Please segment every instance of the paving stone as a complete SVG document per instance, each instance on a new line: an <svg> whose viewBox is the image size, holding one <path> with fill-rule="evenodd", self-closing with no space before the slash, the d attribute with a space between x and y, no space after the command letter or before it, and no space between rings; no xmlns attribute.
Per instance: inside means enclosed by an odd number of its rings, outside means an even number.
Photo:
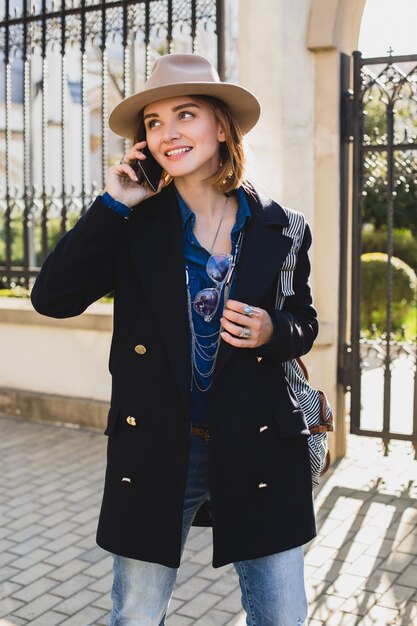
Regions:
<svg viewBox="0 0 417 626"><path fill-rule="evenodd" d="M383 559L367 555L363 555L358 558L352 563L348 563L344 562L340 569L341 573L347 573L360 576L368 576L382 563Z"/></svg>
<svg viewBox="0 0 417 626"><path fill-rule="evenodd" d="M189 579L193 576L197 575L201 569L201 565L196 564L188 562L183 562L179 570L177 577L177 585L181 585L184 582Z"/></svg>
<svg viewBox="0 0 417 626"><path fill-rule="evenodd" d="M46 514L42 522L43 525L49 527L53 527L58 525L68 519L68 512L62 509L62 503L56 503L52 506L43 508L43 510ZM52 515L51 512L52 508L55 512Z"/></svg>
<svg viewBox="0 0 417 626"><path fill-rule="evenodd" d="M385 570L399 573L405 570L409 564L413 561L413 555L405 553L398 552L390 553L390 556L381 563L379 567L380 570Z"/></svg>
<svg viewBox="0 0 417 626"><path fill-rule="evenodd" d="M337 554L337 549L324 546L325 545L318 544L310 548L305 554L304 561L306 565L314 564L315 566L320 565L327 563L335 558ZM361 551L361 555L363 552L363 544L360 547ZM352 543L350 549L352 549Z"/></svg>
<svg viewBox="0 0 417 626"><path fill-rule="evenodd" d="M190 617L199 618L209 610L209 609L220 602L221 596L210 594L207 592L201 592L197 597L181 606L179 613L186 616Z"/></svg>
<svg viewBox="0 0 417 626"><path fill-rule="evenodd" d="M50 540L58 538L71 532L75 529L77 525L68 521L64 521L61 523L53 526L49 528L42 533L42 536Z"/></svg>
<svg viewBox="0 0 417 626"><path fill-rule="evenodd" d="M378 594L360 589L356 591L340 605L336 608L344 612L351 613L360 616L366 615L373 606L378 602L379 594Z"/></svg>
<svg viewBox="0 0 417 626"><path fill-rule="evenodd" d="M414 596L412 600L405 608L397 619L396 626L415 626L417 623L417 596Z"/></svg>
<svg viewBox="0 0 417 626"><path fill-rule="evenodd" d="M23 517L36 511L40 507L39 503L30 502L17 508L9 510L9 516L14 519L19 519Z"/></svg>
<svg viewBox="0 0 417 626"><path fill-rule="evenodd" d="M89 587L92 582L95 582L95 579L88 577L83 574L79 574L72 577L68 580L56 586L55 587L53 593L58 596L63 596L61 597L67 598L73 595L83 589Z"/></svg>
<svg viewBox="0 0 417 626"><path fill-rule="evenodd" d="M381 594L385 593L398 578L398 573L381 571L379 572L375 572L367 579L365 579L365 582L361 584L361 588L366 590L375 592Z"/></svg>
<svg viewBox="0 0 417 626"><path fill-rule="evenodd" d="M403 586L410 587L416 589L417 585L417 564L415 565L412 564L407 567L401 575L397 578L396 583Z"/></svg>
<svg viewBox="0 0 417 626"><path fill-rule="evenodd" d="M340 611L337 611L328 618L326 622L325 621L326 626L358 626L358 616L354 614L349 613ZM359 623L362 624L362 621Z"/></svg>
<svg viewBox="0 0 417 626"><path fill-rule="evenodd" d="M66 618L66 616L60 613L57 613L52 610L42 614L40 617L30 622L30 626L56 626L62 623Z"/></svg>
<svg viewBox="0 0 417 626"><path fill-rule="evenodd" d="M415 591L415 587L408 587L397 584L393 584L382 596L380 596L378 601L378 605L385 607L396 609L402 609L406 607L411 601L416 592ZM413 601L417 601L416 597Z"/></svg>
<svg viewBox="0 0 417 626"><path fill-rule="evenodd" d="M202 591L208 587L209 582L205 579L197 577L195 577L188 580L184 583L176 587L173 594L175 598L186 601L191 599Z"/></svg>
<svg viewBox="0 0 417 626"><path fill-rule="evenodd" d="M35 536L28 540L19 544L16 544L10 551L18 555L22 556L27 554L42 546L43 546L47 543L47 539L37 536Z"/></svg>
<svg viewBox="0 0 417 626"><path fill-rule="evenodd" d="M212 557L213 551L211 538L208 546L194 553L190 558L190 562L199 564L203 565L207 565L212 563Z"/></svg>
<svg viewBox="0 0 417 626"><path fill-rule="evenodd" d="M61 599L60 598L48 593L45 593L40 596L34 600L24 605L23 607L16 611L13 611L17 616L25 619L32 620L38 617L59 603Z"/></svg>
<svg viewBox="0 0 417 626"><path fill-rule="evenodd" d="M391 539L386 539L383 537L381 537L366 547L366 554L373 556L379 557L386 558L395 552L399 542L396 542Z"/></svg>
<svg viewBox="0 0 417 626"><path fill-rule="evenodd" d="M57 582L45 577L39 579L35 582L22 588L19 590L13 593L13 597L17 598L18 600L22 600L27 603L35 599L44 593L50 590L57 585Z"/></svg>
<svg viewBox="0 0 417 626"><path fill-rule="evenodd" d="M78 536L73 533L67 533L52 541L48 541L48 550L51 552L60 552L64 550L69 546L71 546L75 544L78 538Z"/></svg>
<svg viewBox="0 0 417 626"><path fill-rule="evenodd" d="M415 528L415 524L402 522L400 519L399 521L393 523L386 529L385 534L386 538L395 540L400 542L404 540Z"/></svg>
<svg viewBox="0 0 417 626"><path fill-rule="evenodd" d="M5 619L0 619L0 626L24 626L29 623L27 622L29 621L25 620L19 618L14 615L9 615L4 618Z"/></svg>
<svg viewBox="0 0 417 626"><path fill-rule="evenodd" d="M13 532L13 530L7 527L6 527L1 528L0 526L0 539L11 536ZM6 520L3 520L3 524L4 522Z"/></svg>
<svg viewBox="0 0 417 626"><path fill-rule="evenodd" d="M311 601L309 605L309 616L317 620L325 620L336 611L346 602L345 598L338 596L321 593L315 602ZM313 620L309 618L308 624L310 625Z"/></svg>
<svg viewBox="0 0 417 626"><path fill-rule="evenodd" d="M205 615L201 618L194 622L194 626L223 626L227 624L230 620L230 613L229 613L215 609L212 609L209 613Z"/></svg>
<svg viewBox="0 0 417 626"><path fill-rule="evenodd" d="M103 560L103 556L107 554L103 549L98 546L96 546L90 550L85 552L82 554L81 559L87 561L91 563L96 563Z"/></svg>
<svg viewBox="0 0 417 626"><path fill-rule="evenodd" d="M359 588L359 587L367 589L368 588L363 586L366 584L367 579L359 576L355 576L350 574L341 574L329 588L328 593L347 598Z"/></svg>
<svg viewBox="0 0 417 626"><path fill-rule="evenodd" d="M24 605L23 602L16 599L9 597L7 597L2 599L0 606L0 617L2 618L14 612Z"/></svg>
<svg viewBox="0 0 417 626"><path fill-rule="evenodd" d="M79 513L71 518L71 521L79 526L79 525L83 525L93 520L96 524L97 520L96 515L96 511L90 508L89 509L82 511L84 512Z"/></svg>
<svg viewBox="0 0 417 626"><path fill-rule="evenodd" d="M23 570L25 570L43 561L46 561L51 554L51 552L42 548L37 549L32 551L20 557L15 557L15 560L13 562L13 566Z"/></svg>
<svg viewBox="0 0 417 626"><path fill-rule="evenodd" d="M231 575L222 577L210 585L207 589L210 593L218 594L224 597L235 591L235 590L239 588L239 580L237 574Z"/></svg>
<svg viewBox="0 0 417 626"><path fill-rule="evenodd" d="M81 548L86 552L88 552L93 549L94 545L94 543L92 537L95 535L96 525L94 525L94 529L90 529L87 535L88 536L82 536L78 533L77 532L78 538L76 544L77 547Z"/></svg>
<svg viewBox="0 0 417 626"><path fill-rule="evenodd" d="M100 594L95 592L84 589L62 601L62 597L60 603L55 606L55 610L68 615L74 615L86 607L100 597Z"/></svg>
<svg viewBox="0 0 417 626"><path fill-rule="evenodd" d="M21 587L20 585L13 583L9 581L4 581L0 583L0 601L4 598L6 598L14 595Z"/></svg>
<svg viewBox="0 0 417 626"><path fill-rule="evenodd" d="M199 551L208 546L211 545L211 536L204 532L200 532L197 536L193 537L187 541L187 548L195 551Z"/></svg>
<svg viewBox="0 0 417 626"><path fill-rule="evenodd" d="M216 608L233 613L236 613L242 609L241 598L241 592L240 588L237 588L231 592L219 602Z"/></svg>
<svg viewBox="0 0 417 626"><path fill-rule="evenodd" d="M246 614L242 611L237 617L233 617L227 624L227 626L246 626Z"/></svg>
<svg viewBox="0 0 417 626"><path fill-rule="evenodd" d="M33 512L16 519L8 524L8 529L9 528L15 531L20 530L27 527L42 521L43 517L42 513L35 513Z"/></svg>
<svg viewBox="0 0 417 626"><path fill-rule="evenodd" d="M24 585L28 585L49 573L53 568L52 566L45 563L38 563L24 571L10 577L13 582Z"/></svg>
<svg viewBox="0 0 417 626"><path fill-rule="evenodd" d="M401 541L396 550L401 553L406 553L410 554L414 556L417 552L417 537L414 533L409 533L408 536Z"/></svg>
<svg viewBox="0 0 417 626"><path fill-rule="evenodd" d="M74 546L70 546L61 552L59 552L47 558L46 562L54 566L58 567L65 564L74 559L75 559L84 553L83 549Z"/></svg>
<svg viewBox="0 0 417 626"><path fill-rule="evenodd" d="M378 622L385 624L393 624L395 619L399 616L399 611L390 608L379 606L373 606L369 611L364 617L364 621L367 620L369 624L374 624Z"/></svg>
<svg viewBox="0 0 417 626"><path fill-rule="evenodd" d="M91 590L103 593L109 593L111 589L113 580L113 574L109 573L108 575L103 577L100 579L92 579L93 582L87 587Z"/></svg>
<svg viewBox="0 0 417 626"><path fill-rule="evenodd" d="M61 582L67 580L73 576L86 569L87 565L86 563L82 561L77 559L73 559L61 566L53 569L49 575L49 577L53 579Z"/></svg>
<svg viewBox="0 0 417 626"><path fill-rule="evenodd" d="M0 568L2 568L7 565L11 563L12 564L16 559L16 555L10 552L4 551L4 552L0 554Z"/></svg>
<svg viewBox="0 0 417 626"><path fill-rule="evenodd" d="M86 562L85 564L87 567L84 573L89 576L100 578L104 575L112 571L113 561L113 557L107 554L102 560L97 562L90 566Z"/></svg>
<svg viewBox="0 0 417 626"><path fill-rule="evenodd" d="M100 619L105 616L105 612L100 609L90 606L70 617L61 623L61 626L93 626L98 622L96 621Z"/></svg>
<svg viewBox="0 0 417 626"><path fill-rule="evenodd" d="M170 618L170 625L168 626L190 626L196 622L191 618L187 618L187 617L176 614L177 615L172 615Z"/></svg>
<svg viewBox="0 0 417 626"><path fill-rule="evenodd" d="M225 566L220 568L213 568L211 565L199 570L198 574L200 578L201 577L207 578L211 580L217 580L223 577L223 576L227 576L230 572L234 573L234 569L232 565Z"/></svg>
<svg viewBox="0 0 417 626"><path fill-rule="evenodd" d="M109 614L112 608L112 602L110 594L110 592L107 592L98 598L94 601L93 606L103 609L107 611Z"/></svg>

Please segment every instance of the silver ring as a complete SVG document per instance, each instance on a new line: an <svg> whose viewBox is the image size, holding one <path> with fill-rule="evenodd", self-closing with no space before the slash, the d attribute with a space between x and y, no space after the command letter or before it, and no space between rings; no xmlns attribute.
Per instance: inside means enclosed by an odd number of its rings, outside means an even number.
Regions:
<svg viewBox="0 0 417 626"><path fill-rule="evenodd" d="M257 308L250 305L246 305L248 306L245 306L243 311L244 315L248 316L249 317L259 317L260 314L260 310Z"/></svg>
<svg viewBox="0 0 417 626"><path fill-rule="evenodd" d="M241 332L239 336L241 338L247 339L251 336L252 332L250 328L246 327L243 327Z"/></svg>
<svg viewBox="0 0 417 626"><path fill-rule="evenodd" d="M119 163L120 164L129 164L127 163L122 159L124 158L122 158Z"/></svg>

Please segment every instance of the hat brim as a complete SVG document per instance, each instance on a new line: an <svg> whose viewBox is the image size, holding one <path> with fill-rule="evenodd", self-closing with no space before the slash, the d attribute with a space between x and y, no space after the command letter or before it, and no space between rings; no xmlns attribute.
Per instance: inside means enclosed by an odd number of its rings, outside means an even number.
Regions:
<svg viewBox="0 0 417 626"><path fill-rule="evenodd" d="M259 101L250 91L240 86L231 83L199 82L188 82L165 85L133 94L122 101L113 109L109 117L109 127L117 134L125 138L134 140L138 126L138 117L141 110L146 106L154 102L167 98L181 96L204 95L215 97L224 102L228 107L233 117L244 134L253 128L259 119L261 110Z"/></svg>

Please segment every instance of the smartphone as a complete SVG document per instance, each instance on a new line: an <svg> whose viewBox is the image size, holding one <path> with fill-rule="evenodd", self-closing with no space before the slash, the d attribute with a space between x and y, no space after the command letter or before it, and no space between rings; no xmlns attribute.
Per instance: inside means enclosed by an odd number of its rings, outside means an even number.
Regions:
<svg viewBox="0 0 417 626"><path fill-rule="evenodd" d="M140 151L147 157L146 160L137 160L134 166L135 171L139 179L139 182L146 181L154 192L157 190L163 171L163 169L150 152L147 146Z"/></svg>

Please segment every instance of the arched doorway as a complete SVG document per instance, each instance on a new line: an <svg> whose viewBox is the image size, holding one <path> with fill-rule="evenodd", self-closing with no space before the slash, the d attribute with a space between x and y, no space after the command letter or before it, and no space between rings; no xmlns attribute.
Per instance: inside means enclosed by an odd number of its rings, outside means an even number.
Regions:
<svg viewBox="0 0 417 626"><path fill-rule="evenodd" d="M405 125L405 137L396 137L395 107L401 98L404 107L415 98L417 79L417 57L383 57L362 62L359 52L355 56L354 85L350 79L351 70L350 55L357 46L365 1L335 3L319 0L312 3L307 44L315 53L316 87L315 182L316 186L315 203L317 219L327 224L330 247L327 255L317 255L316 270L321 277L325 277L325 265L329 258L341 260L338 270L329 270L328 279L339 281L337 413L339 421L336 449L336 456L344 454L345 442L344 420L340 417L345 414L345 390L351 390L351 432L383 438L387 451L389 439L410 439L417 448L417 376L413 375L414 361L410 360L408 385L401 383L415 392L409 395L408 417L401 425L398 419L400 391L393 369L415 353L415 336L410 338L395 332L393 289L393 272L400 273L399 261L394 254L394 208L397 192L395 186L402 184L398 163L402 160L415 168L417 142ZM364 271L361 255L363 249L362 216L367 203L362 199L370 193L366 189L373 174L381 179L381 185L385 187L378 200L386 225L386 250L379 260L383 284L380 298L385 299L380 308L387 311L378 334L374 323L374 337L364 328L366 299L362 288ZM369 102L376 104L381 103L384 131L378 136L378 128L373 136L364 122L364 112L370 114ZM370 379L363 387L368 393L361 393L361 379L378 366L381 379L369 394ZM332 307L332 299L327 298L329 281L318 280L316 291L325 306ZM353 98L346 93L352 84L355 92ZM341 114L339 109L340 95L344 91ZM379 163L386 175L377 172ZM342 235L337 239L333 236L337 231ZM367 400L371 410L366 414ZM325 316L332 319L332 310ZM334 211L339 205L342 211Z"/></svg>

